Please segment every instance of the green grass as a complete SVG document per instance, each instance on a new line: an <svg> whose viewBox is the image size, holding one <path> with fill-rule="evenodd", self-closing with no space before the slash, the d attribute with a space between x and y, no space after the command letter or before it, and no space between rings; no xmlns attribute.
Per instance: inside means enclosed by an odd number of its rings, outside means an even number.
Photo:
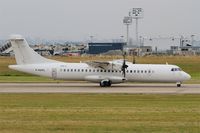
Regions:
<svg viewBox="0 0 200 133"><path fill-rule="evenodd" d="M200 133L200 99L199 95L140 95L118 94L0 94L0 132L3 133L64 133L68 132L77 133L100 133L104 132L115 133L148 133L152 132L157 133Z"/></svg>

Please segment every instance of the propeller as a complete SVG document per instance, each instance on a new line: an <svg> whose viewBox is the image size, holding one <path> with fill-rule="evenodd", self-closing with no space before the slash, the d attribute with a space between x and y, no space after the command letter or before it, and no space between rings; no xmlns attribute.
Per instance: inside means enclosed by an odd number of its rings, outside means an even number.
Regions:
<svg viewBox="0 0 200 133"><path fill-rule="evenodd" d="M122 73L125 79L126 76L126 70L128 67L128 65L126 65L126 61L125 56L126 58L126 53L124 51L123 56L123 62L121 70L122 70Z"/></svg>

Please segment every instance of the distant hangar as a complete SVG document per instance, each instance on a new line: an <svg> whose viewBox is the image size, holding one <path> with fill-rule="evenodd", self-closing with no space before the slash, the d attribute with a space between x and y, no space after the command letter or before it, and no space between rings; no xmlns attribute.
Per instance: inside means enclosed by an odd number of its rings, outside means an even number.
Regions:
<svg viewBox="0 0 200 133"><path fill-rule="evenodd" d="M123 50L123 46L127 43L88 43L89 48L88 50L88 54L98 54L105 53L111 50Z"/></svg>

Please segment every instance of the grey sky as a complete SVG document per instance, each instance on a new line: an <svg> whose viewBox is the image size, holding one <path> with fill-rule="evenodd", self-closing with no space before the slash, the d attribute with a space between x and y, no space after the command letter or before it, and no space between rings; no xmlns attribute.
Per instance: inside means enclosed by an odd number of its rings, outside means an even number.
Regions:
<svg viewBox="0 0 200 133"><path fill-rule="evenodd" d="M0 0L0 38L5 38L12 34L21 34L25 36L55 39L84 40L88 39L90 35L94 35L96 38L103 39L107 39L118 38L126 33L126 29L122 22L123 17L128 14L129 10L134 7L141 7L145 10L144 19L140 20L140 34L147 37L164 36L175 36L184 35L188 36L194 34L200 37L200 0ZM133 37L134 32L134 25L131 25L131 32Z"/></svg>

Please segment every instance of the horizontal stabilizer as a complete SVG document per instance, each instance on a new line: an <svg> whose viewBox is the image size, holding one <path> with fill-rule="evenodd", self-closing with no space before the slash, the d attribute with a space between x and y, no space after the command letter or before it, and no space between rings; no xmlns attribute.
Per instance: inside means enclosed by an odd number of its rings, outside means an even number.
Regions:
<svg viewBox="0 0 200 133"><path fill-rule="evenodd" d="M12 41L24 41L24 38L20 35L11 35L9 40Z"/></svg>

